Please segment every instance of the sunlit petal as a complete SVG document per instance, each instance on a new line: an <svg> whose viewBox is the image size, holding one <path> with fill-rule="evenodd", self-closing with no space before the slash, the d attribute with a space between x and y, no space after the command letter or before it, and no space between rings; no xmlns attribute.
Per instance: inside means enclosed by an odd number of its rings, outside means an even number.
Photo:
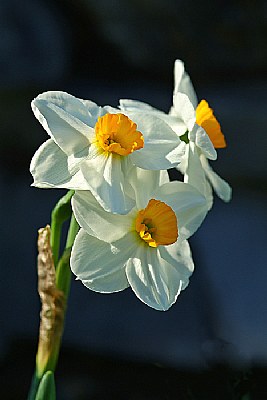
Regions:
<svg viewBox="0 0 267 400"><path fill-rule="evenodd" d="M172 116L176 116L177 119L183 121L185 125L187 130L190 131L193 129L196 119L195 110L193 105L189 99L187 95L178 92L174 94L173 99L173 105Z"/></svg>
<svg viewBox="0 0 267 400"><path fill-rule="evenodd" d="M89 124L90 120L90 116L84 104L73 96L63 92L47 92L40 95L32 101L32 108L36 117L51 137L66 154L69 155L80 152L90 145L90 138L92 134L92 129Z"/></svg>
<svg viewBox="0 0 267 400"><path fill-rule="evenodd" d="M197 106L198 102L195 90L189 76L186 72L184 67L184 63L181 60L177 59L176 61L175 59L174 70L174 93L183 93L187 95L194 107L195 109Z"/></svg>
<svg viewBox="0 0 267 400"><path fill-rule="evenodd" d="M115 156L111 153L103 153L96 151L92 156L93 150L93 146L92 146L92 151L90 155L90 159L86 160L81 165L81 170L89 186L91 191L103 208L108 211L116 213L125 214L131 210L134 205L134 201L127 195L128 191L127 172L127 161L122 162L119 156Z"/></svg>
<svg viewBox="0 0 267 400"><path fill-rule="evenodd" d="M150 169L154 170L167 169L177 165L179 159L173 160L171 154L181 143L180 139L170 127L162 120L154 116L140 113L128 113L130 118L137 123L138 130L143 133L145 142L144 148L135 152L130 155L132 162L137 166L144 169Z"/></svg>
<svg viewBox="0 0 267 400"><path fill-rule="evenodd" d="M125 272L125 265L129 252L133 252L133 248L129 249L129 240L125 238L118 242L118 248L112 245L87 234L82 228L76 237L72 251L70 263L72 271L83 284L90 289L98 292L109 293L123 290L129 286Z"/></svg>

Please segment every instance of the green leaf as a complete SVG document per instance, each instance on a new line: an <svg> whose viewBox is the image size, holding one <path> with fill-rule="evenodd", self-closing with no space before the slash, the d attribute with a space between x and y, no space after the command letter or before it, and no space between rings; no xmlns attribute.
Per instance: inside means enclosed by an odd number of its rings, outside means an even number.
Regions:
<svg viewBox="0 0 267 400"><path fill-rule="evenodd" d="M35 400L56 400L56 393L54 375L52 371L47 371L43 376L41 381L36 395Z"/></svg>
<svg viewBox="0 0 267 400"><path fill-rule="evenodd" d="M70 218L72 211L70 203L70 201L74 193L74 190L69 190L58 202L54 208L52 212L52 218L57 220L58 223L62 223L69 218Z"/></svg>

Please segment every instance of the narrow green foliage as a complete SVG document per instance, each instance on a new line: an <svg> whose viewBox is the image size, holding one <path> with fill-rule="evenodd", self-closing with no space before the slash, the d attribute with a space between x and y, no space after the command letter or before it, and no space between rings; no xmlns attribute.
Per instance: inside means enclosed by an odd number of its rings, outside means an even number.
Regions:
<svg viewBox="0 0 267 400"><path fill-rule="evenodd" d="M54 373L51 371L47 371L43 376L41 381L36 395L35 400L56 400L56 390L55 386Z"/></svg>
<svg viewBox="0 0 267 400"><path fill-rule="evenodd" d="M74 190L69 190L58 202L54 208L51 215L51 239L50 241L53 254L54 262L55 266L57 266L59 255L60 246L60 242L62 226L65 221L70 218L72 213L71 204L71 199L74 194Z"/></svg>

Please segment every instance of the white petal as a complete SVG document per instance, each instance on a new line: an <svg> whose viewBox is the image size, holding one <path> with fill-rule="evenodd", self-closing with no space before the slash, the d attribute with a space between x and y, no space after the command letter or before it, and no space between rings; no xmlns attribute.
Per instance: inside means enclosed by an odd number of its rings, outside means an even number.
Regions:
<svg viewBox="0 0 267 400"><path fill-rule="evenodd" d="M124 238L119 244L119 248L87 234L82 228L77 235L73 246L70 260L71 270L84 285L90 289L98 292L107 293L115 292L123 290L129 286L125 273L125 264L128 258L129 247L128 238Z"/></svg>
<svg viewBox="0 0 267 400"><path fill-rule="evenodd" d="M197 230L203 221L208 211L208 204L206 199L199 191L189 184L181 182L171 182L163 185L156 190L153 195L153 198L163 201L171 207L176 214L178 223L178 233L180 241L187 239Z"/></svg>
<svg viewBox="0 0 267 400"><path fill-rule="evenodd" d="M181 149L182 147L183 155L180 162L176 168L179 172L180 171L184 176L188 161L187 158L187 146L188 144L184 142L182 142Z"/></svg>
<svg viewBox="0 0 267 400"><path fill-rule="evenodd" d="M48 133L63 151L68 155L84 152L86 148L91 144L89 140L94 134L94 129L90 125L91 117L88 111L82 102L69 94L62 92L47 92L40 95L32 101L32 109L36 117Z"/></svg>
<svg viewBox="0 0 267 400"><path fill-rule="evenodd" d="M168 171L164 170L161 170L160 173L159 186L160 186L166 183L170 182L170 177L169 179Z"/></svg>
<svg viewBox="0 0 267 400"><path fill-rule="evenodd" d="M137 129L143 134L145 143L143 148L134 152L129 156L134 164L139 167L145 169L152 169L154 170L167 169L177 165L180 160L173 157L172 152L179 146L181 142L179 138L171 128L161 119L150 114L140 113L130 113L127 114L131 120L137 124ZM180 152L177 151L177 158Z"/></svg>
<svg viewBox="0 0 267 400"><path fill-rule="evenodd" d="M179 243L177 242L171 245L167 246L159 246L159 249L161 257L176 268L180 275L180 278L182 282L182 290L187 286L189 282L189 278L194 270L194 265L189 244L187 240L185 240Z"/></svg>
<svg viewBox="0 0 267 400"><path fill-rule="evenodd" d="M125 157L119 157L110 153L99 152L93 144L90 149L90 158L81 164L81 170L89 186L91 191L103 208L107 211L122 214L128 213L134 207L134 201L127 195L130 190L127 178L129 160L124 160Z"/></svg>
<svg viewBox="0 0 267 400"><path fill-rule="evenodd" d="M99 106L95 103L89 100L84 100L76 97L65 92L59 91L49 91L41 94L36 97L33 101L34 104L40 100L45 101L49 103L50 102L60 107L80 121L89 126L93 126L96 114L101 114L102 107Z"/></svg>
<svg viewBox="0 0 267 400"><path fill-rule="evenodd" d="M122 113L122 111L118 108L113 107L108 105L107 105L103 107L105 113L115 114L120 113Z"/></svg>
<svg viewBox="0 0 267 400"><path fill-rule="evenodd" d="M177 133L176 129L178 129L181 134L185 132L185 126L183 121L179 121L177 117L167 114L162 111L157 109L146 103L139 101L127 99L119 99L119 106L120 110L116 110L116 112L123 112L128 115L128 113L133 112L144 113L147 115L149 114L156 117L161 119L164 121ZM110 108L107 109L111 112Z"/></svg>
<svg viewBox="0 0 267 400"><path fill-rule="evenodd" d="M88 185L80 171L70 173L68 165L68 156L56 145L52 139L50 139L43 143L33 156L30 166L30 171L34 179L33 185L37 187L48 188L52 187L74 189L89 189Z"/></svg>
<svg viewBox="0 0 267 400"><path fill-rule="evenodd" d="M184 147L185 142L181 141L178 146L171 151L166 158L173 164L173 167L175 164L175 167L180 163L183 158L185 151L185 145Z"/></svg>
<svg viewBox="0 0 267 400"><path fill-rule="evenodd" d="M206 175L201 163L200 158L199 152L196 146L193 142L189 142L187 146L186 153L186 163L183 164L184 172L184 183L188 183L196 188L206 199L208 204L207 205L208 209L212 207L213 199L211 187L206 177Z"/></svg>
<svg viewBox="0 0 267 400"><path fill-rule="evenodd" d="M155 108L146 103L140 101L128 99L120 99L119 102L119 107L121 111L141 111L148 112L152 111L152 112L156 111L159 112Z"/></svg>
<svg viewBox="0 0 267 400"><path fill-rule="evenodd" d="M148 202L151 198L151 196L159 186L169 181L168 174L165 170L160 171L146 170L136 167L134 167L128 177L129 182L134 190L134 197L137 209L141 209L146 207Z"/></svg>
<svg viewBox="0 0 267 400"><path fill-rule="evenodd" d="M208 178L214 190L218 196L218 197L222 199L223 201L228 202L231 200L232 194L232 190L229 184L224 180L217 174L214 171L209 164L207 160L203 155L200 159L201 159L201 163Z"/></svg>
<svg viewBox="0 0 267 400"><path fill-rule="evenodd" d="M172 106L168 114L166 114L164 121L169 125L178 136L181 136L186 133L188 129L185 123L177 114L174 107Z"/></svg>
<svg viewBox="0 0 267 400"><path fill-rule="evenodd" d="M149 306L157 310L168 310L176 300L180 292L182 286L179 271L161 257L158 249L151 248L146 244L139 246L134 258L130 258L127 263L126 269L126 273L129 283L137 297L143 302Z"/></svg>
<svg viewBox="0 0 267 400"><path fill-rule="evenodd" d="M175 62L174 69L174 93L180 92L186 94L189 98L195 109L197 106L198 102L196 94L189 76L185 71L184 67L184 63L180 60L178 58Z"/></svg>
<svg viewBox="0 0 267 400"><path fill-rule="evenodd" d="M169 204L176 213L180 213L181 211L189 209L200 206L206 205L206 200L204 196L195 188L191 185L186 183L175 181L171 181L173 182L166 183L159 187L154 190L155 191L149 195L155 196L155 198Z"/></svg>
<svg viewBox="0 0 267 400"><path fill-rule="evenodd" d="M132 217L127 215L119 215L110 213L104 210L90 192L86 191L76 191L76 192L72 199L72 208L77 221L82 228L88 233L105 242L111 243L126 235L132 228Z"/></svg>
<svg viewBox="0 0 267 400"><path fill-rule="evenodd" d="M161 119L168 124L177 135L180 136L185 133L187 129L185 124L183 120L178 118L173 107L171 109L169 113L167 114L162 111L155 108L146 103L138 101L127 99L120 99L120 110L125 113L134 112L141 112L153 115Z"/></svg>
<svg viewBox="0 0 267 400"><path fill-rule="evenodd" d="M91 117L86 120L86 122L84 121L86 124L92 127L94 127L99 117L100 117L106 114L106 109L105 111L104 107L99 106L95 103L90 100L87 100L79 99L84 105L89 113L89 117Z"/></svg>
<svg viewBox="0 0 267 400"><path fill-rule="evenodd" d="M204 155L209 159L212 160L216 160L217 156L217 153L209 137L204 129L196 124L192 130L189 134L189 140L195 143L197 147L199 147Z"/></svg>
<svg viewBox="0 0 267 400"><path fill-rule="evenodd" d="M173 97L173 107L171 115L175 115L175 116L183 121L186 126L188 131L190 131L193 129L196 119L195 109L188 96L182 93L175 93Z"/></svg>
<svg viewBox="0 0 267 400"><path fill-rule="evenodd" d="M179 136L183 135L186 132L187 128L183 120L179 119L176 114L173 107L172 107L168 115L166 113L153 107L146 103L139 101L135 100L121 99L120 102L120 110L116 112L122 111L128 115L127 113L132 112L142 112L148 114L154 115L155 117L159 118L168 124L175 133ZM108 111L111 112L111 108L108 108Z"/></svg>

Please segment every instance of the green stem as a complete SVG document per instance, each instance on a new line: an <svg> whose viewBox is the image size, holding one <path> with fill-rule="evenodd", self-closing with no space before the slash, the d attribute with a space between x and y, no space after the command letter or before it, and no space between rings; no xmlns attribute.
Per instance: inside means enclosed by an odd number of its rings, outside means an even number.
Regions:
<svg viewBox="0 0 267 400"><path fill-rule="evenodd" d="M60 246L61 231L62 223L58 224L53 220L53 218L52 216L51 223L51 240L50 238L51 247L53 250L53 257L55 266L57 265L58 261Z"/></svg>
<svg viewBox="0 0 267 400"><path fill-rule="evenodd" d="M71 279L70 260L71 249L79 229L79 226L76 221L74 215L72 215L66 243L65 249L61 258L58 264L56 272L56 287L64 293L66 299L68 298L70 286Z"/></svg>
<svg viewBox="0 0 267 400"><path fill-rule="evenodd" d="M69 248L69 249L72 248L74 241L79 230L79 226L73 214L72 215L71 220L67 237L66 244L66 249Z"/></svg>

